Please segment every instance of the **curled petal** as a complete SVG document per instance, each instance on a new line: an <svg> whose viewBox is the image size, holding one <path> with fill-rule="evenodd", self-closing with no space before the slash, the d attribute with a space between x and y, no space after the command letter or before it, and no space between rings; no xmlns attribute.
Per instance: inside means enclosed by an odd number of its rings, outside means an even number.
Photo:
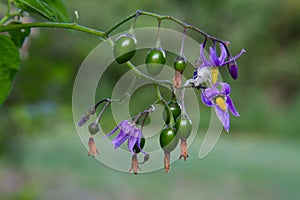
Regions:
<svg viewBox="0 0 300 200"><path fill-rule="evenodd" d="M131 152L132 154L134 153L133 150L134 146L136 143L140 143L141 137L142 137L142 133L140 129L136 128L135 128L132 134L128 140L128 148Z"/></svg>
<svg viewBox="0 0 300 200"><path fill-rule="evenodd" d="M149 153L147 157L147 152L144 151L141 147L141 140L143 136L142 137L142 133L140 130L139 138L135 144L136 146L137 144L137 146L140 151L141 152L145 155L144 160L145 163L149 158Z"/></svg>
<svg viewBox="0 0 300 200"><path fill-rule="evenodd" d="M211 66L210 62L206 59L204 51L204 45L202 44L200 44L200 57L202 58L203 64L202 63L201 67L207 66Z"/></svg>
<svg viewBox="0 0 300 200"><path fill-rule="evenodd" d="M220 47L221 51L219 59L220 63L224 63L225 59L227 58L227 54L225 46L221 43L220 42Z"/></svg>
<svg viewBox="0 0 300 200"><path fill-rule="evenodd" d="M228 132L230 127L230 117L228 111L229 110L224 111L217 106L215 106L215 111L219 119L223 125L224 129Z"/></svg>
<svg viewBox="0 0 300 200"><path fill-rule="evenodd" d="M114 128L111 132L102 137L103 138L109 137L110 136L115 133L118 129L120 125L120 123L118 126Z"/></svg>
<svg viewBox="0 0 300 200"><path fill-rule="evenodd" d="M220 84L222 87L221 93L224 95L226 95L226 96L230 94L231 90L231 88L229 84L225 83L220 83Z"/></svg>
<svg viewBox="0 0 300 200"><path fill-rule="evenodd" d="M244 49L242 49L240 53L233 57L232 57L227 61L222 64L225 65L226 65L231 62L236 60L238 58L244 53L247 51Z"/></svg>
<svg viewBox="0 0 300 200"><path fill-rule="evenodd" d="M129 136L128 143L128 148L133 155L134 153L133 149L135 144L137 143L138 139L138 138L131 136L130 138Z"/></svg>
<svg viewBox="0 0 300 200"><path fill-rule="evenodd" d="M128 138L130 136L126 135L125 137L121 138L121 140L120 140L114 144L115 149L119 148Z"/></svg>
<svg viewBox="0 0 300 200"><path fill-rule="evenodd" d="M213 105L210 99L205 96L205 92L202 92L201 98L204 105L208 106L212 106Z"/></svg>
<svg viewBox="0 0 300 200"><path fill-rule="evenodd" d="M220 66L220 63L217 55L216 50L211 47L210 48L210 59L211 65L209 66Z"/></svg>
<svg viewBox="0 0 300 200"><path fill-rule="evenodd" d="M134 133L129 137L128 142L128 148L133 154L133 148L135 144L139 139L138 134L139 136L139 131L140 130L136 129L132 132Z"/></svg>
<svg viewBox="0 0 300 200"><path fill-rule="evenodd" d="M112 143L115 147L116 150L119 146L120 146L128 139L129 135L125 133L121 130L119 134L112 140L111 145Z"/></svg>
<svg viewBox="0 0 300 200"><path fill-rule="evenodd" d="M240 116L236 109L235 108L233 103L230 97L228 95L226 99L226 103L228 106L228 108L234 116L239 117Z"/></svg>

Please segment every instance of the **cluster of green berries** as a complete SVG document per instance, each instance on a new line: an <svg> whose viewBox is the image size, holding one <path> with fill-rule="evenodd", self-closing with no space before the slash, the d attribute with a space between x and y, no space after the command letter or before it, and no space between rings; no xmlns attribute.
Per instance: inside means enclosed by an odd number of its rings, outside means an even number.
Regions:
<svg viewBox="0 0 300 200"><path fill-rule="evenodd" d="M124 62L130 61L131 58L135 55L137 46L137 41L134 35L135 34L121 34L116 40L113 47L113 53L116 60L119 64L126 63ZM164 50L160 47L155 47L151 49L147 52L147 53L145 61L147 70L150 74L154 76L158 74L162 71L163 67L163 66L166 62L166 54ZM174 64L174 69L182 73L185 69L187 64L187 62L184 56L179 56L175 59Z"/></svg>
<svg viewBox="0 0 300 200"><path fill-rule="evenodd" d="M169 162L170 152L174 150L178 145L180 139L185 145L186 153L184 154L182 149L181 157L183 156L185 160L188 155L187 154L186 139L190 136L192 129L192 123L190 119L185 115L181 115L181 107L178 102L175 95L173 95L172 100L167 103L165 110L166 114L165 121L165 127L161 130L159 139L160 145L163 150L165 154L165 160L167 156L169 158L165 162L165 171L167 172L169 168ZM126 63L132 59L136 52L137 46L137 40L134 34L129 33L120 35L116 40L113 47L113 52L116 62L120 64ZM150 49L147 53L145 61L147 72L153 76L157 75L163 70L163 66L166 62L166 54L164 50L160 47L155 47ZM182 74L186 67L187 63L186 59L183 55L181 56L177 56L174 61L174 69L181 74ZM141 141L140 148L143 149L145 142L144 137ZM139 153L141 149L135 147L134 149L135 153Z"/></svg>

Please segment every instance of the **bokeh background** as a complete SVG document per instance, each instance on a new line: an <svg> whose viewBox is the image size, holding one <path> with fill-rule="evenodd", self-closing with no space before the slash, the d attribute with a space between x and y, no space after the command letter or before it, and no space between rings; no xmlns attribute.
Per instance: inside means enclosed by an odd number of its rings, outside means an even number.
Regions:
<svg viewBox="0 0 300 200"><path fill-rule="evenodd" d="M300 0L214 0L210 1L198 0L169 0L151 1L121 0L103 1L95 0L83 1L75 0L71 1L63 0L71 16L74 20L74 10L79 11L79 22L83 25L101 30L106 30L122 18L140 9L174 16L201 28L212 35L231 42L231 51L235 54L244 48L248 51L239 60L240 78L233 82L225 72L222 77L232 85L232 96L241 117L231 119L231 134L224 133L212 153L201 161L197 156L207 123L204 118L209 118L209 109L203 107L202 121L199 125L203 127L190 149L190 157L187 162L178 161L173 164L169 174L165 174L163 170L137 176L121 173L108 168L91 158L87 154L76 133L72 116L72 89L77 71L85 57L100 41L96 37L78 32L54 29L45 29L37 31L30 39L28 44L23 50L24 56L20 73L16 77L15 84L10 96L0 108L0 199L24 200L35 199L131 199L232 199L300 199L300 125L299 121L300 111L300 56ZM118 75L124 74L124 69L109 71L99 93L99 98L109 94ZM156 20L142 16L137 26L156 26ZM129 24L124 24L118 31L129 29ZM179 27L165 23L165 27L169 26L180 31ZM191 34L194 39L203 40L199 36ZM107 131L113 127L113 122L107 126Z"/></svg>

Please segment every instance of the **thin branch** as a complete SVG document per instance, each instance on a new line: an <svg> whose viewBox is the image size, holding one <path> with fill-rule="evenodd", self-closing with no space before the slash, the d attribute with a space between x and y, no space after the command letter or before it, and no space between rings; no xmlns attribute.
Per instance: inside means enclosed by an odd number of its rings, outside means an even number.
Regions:
<svg viewBox="0 0 300 200"><path fill-rule="evenodd" d="M4 32L12 30L17 30L25 28L55 28L70 29L79 31L95 35L100 37L104 39L108 38L108 37L105 32L90 28L79 25L75 23L66 23L48 22L35 22L33 23L15 24L4 26L0 26L0 32Z"/></svg>

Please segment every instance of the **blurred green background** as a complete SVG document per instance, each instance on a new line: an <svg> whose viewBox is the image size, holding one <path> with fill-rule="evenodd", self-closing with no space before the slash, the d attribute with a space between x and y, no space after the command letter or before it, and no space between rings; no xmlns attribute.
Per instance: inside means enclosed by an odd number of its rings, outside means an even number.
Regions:
<svg viewBox="0 0 300 200"><path fill-rule="evenodd" d="M9 97L0 109L0 199L73 199L209 199L300 199L300 125L299 121L300 109L300 68L300 0L210 0L169 0L149 1L123 0L103 1L95 0L83 1L75 0L71 1L63 0L70 14L74 20L73 10L79 11L80 24L102 30L106 30L122 18L140 9L173 16L199 27L212 35L231 42L231 51L234 55L244 48L248 51L238 61L241 77L233 82L225 72L222 77L232 85L232 97L241 116L240 118L231 118L231 134L223 134L216 147L210 155L203 160L199 160L197 155L205 130L202 130L190 150L190 157L186 163L178 161L173 164L169 174L165 174L162 170L137 176L117 172L88 157L86 152L77 135L72 118L72 89L77 71L85 57L99 42L98 38L79 32L54 29L43 29L34 34L23 51L29 55L23 60L21 70L16 78L14 87ZM105 97L113 87L112 83L117 77L113 71L108 74L103 86L101 96ZM155 20L142 16L137 26L156 26ZM209 118L209 109L203 107L202 119ZM118 30L126 30L130 26L126 24ZM191 36L202 41L201 37L192 34Z"/></svg>

